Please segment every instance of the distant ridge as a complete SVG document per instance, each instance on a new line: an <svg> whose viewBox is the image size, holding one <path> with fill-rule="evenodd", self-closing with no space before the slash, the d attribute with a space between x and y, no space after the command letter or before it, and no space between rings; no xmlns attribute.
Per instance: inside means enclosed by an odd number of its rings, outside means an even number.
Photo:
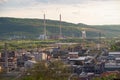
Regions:
<svg viewBox="0 0 120 80"><path fill-rule="evenodd" d="M17 36L22 36L30 38L36 38L41 34L43 34L43 19L36 19L20 18L14 18L4 17L0 17L0 38L7 38ZM75 37L81 37L81 30L86 30L87 32L87 37L98 37L99 33L102 33L102 36L105 37L119 37L120 33L120 25L89 25L81 23L77 24L66 22L61 22L62 28L62 32L64 36L70 37L74 36ZM47 34L49 36L55 35L59 35L59 23L60 25L59 21L55 20L46 20Z"/></svg>

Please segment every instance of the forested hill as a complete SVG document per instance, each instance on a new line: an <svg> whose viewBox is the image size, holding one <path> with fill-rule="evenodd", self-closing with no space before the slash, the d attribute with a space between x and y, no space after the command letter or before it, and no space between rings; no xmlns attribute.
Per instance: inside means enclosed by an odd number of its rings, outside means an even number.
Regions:
<svg viewBox="0 0 120 80"><path fill-rule="evenodd" d="M45 22L41 19L30 19L16 18L0 17L0 38L7 38L15 36L25 36L31 38L35 38L39 36L41 34L43 34L44 27L43 22ZM80 23L78 24L71 23L65 22L61 22L62 30L63 35L69 37L73 37L71 36L77 37L81 37L81 32L82 30L86 30L87 34L87 37L98 37L99 33L101 33L103 37L118 37L120 34L120 25L100 25L102 26L97 25L91 26L93 25L88 25ZM46 23L47 35L59 35L59 28L60 22L55 20L46 20Z"/></svg>

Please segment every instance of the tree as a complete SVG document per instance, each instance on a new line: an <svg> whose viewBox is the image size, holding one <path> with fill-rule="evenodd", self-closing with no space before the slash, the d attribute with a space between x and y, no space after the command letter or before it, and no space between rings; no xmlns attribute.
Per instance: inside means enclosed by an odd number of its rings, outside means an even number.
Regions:
<svg viewBox="0 0 120 80"><path fill-rule="evenodd" d="M20 80L67 80L70 75L70 68L63 63L62 61L56 60L55 61L47 62L44 61L37 63L33 69L27 71L27 73L31 74L30 75L26 75Z"/></svg>
<svg viewBox="0 0 120 80"><path fill-rule="evenodd" d="M92 80L113 80L119 78L117 75L119 75L119 73L109 73L111 74L107 74L101 77L97 77Z"/></svg>

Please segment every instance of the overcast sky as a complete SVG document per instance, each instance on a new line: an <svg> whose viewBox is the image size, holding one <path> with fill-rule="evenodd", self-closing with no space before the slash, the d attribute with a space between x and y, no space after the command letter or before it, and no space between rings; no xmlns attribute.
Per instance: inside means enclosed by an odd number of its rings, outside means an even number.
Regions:
<svg viewBox="0 0 120 80"><path fill-rule="evenodd" d="M0 0L0 17L10 17L27 18L37 18L42 19L44 13L46 14L46 18L49 19L55 20L59 20L59 14L63 15L62 16L62 20L65 21L75 23L83 23L91 25L95 25L100 24L100 25L107 24L120 24L120 0Z"/></svg>

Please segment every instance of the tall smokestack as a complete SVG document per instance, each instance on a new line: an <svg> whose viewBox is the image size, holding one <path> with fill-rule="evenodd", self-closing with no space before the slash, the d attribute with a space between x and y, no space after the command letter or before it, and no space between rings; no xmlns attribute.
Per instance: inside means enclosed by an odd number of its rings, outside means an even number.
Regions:
<svg viewBox="0 0 120 80"><path fill-rule="evenodd" d="M46 40L46 17L44 13L44 37Z"/></svg>
<svg viewBox="0 0 120 80"><path fill-rule="evenodd" d="M84 29L82 32L82 39L86 39L86 31Z"/></svg>
<svg viewBox="0 0 120 80"><path fill-rule="evenodd" d="M62 31L61 20L61 13L60 16L60 34L59 32L60 38L62 38Z"/></svg>

